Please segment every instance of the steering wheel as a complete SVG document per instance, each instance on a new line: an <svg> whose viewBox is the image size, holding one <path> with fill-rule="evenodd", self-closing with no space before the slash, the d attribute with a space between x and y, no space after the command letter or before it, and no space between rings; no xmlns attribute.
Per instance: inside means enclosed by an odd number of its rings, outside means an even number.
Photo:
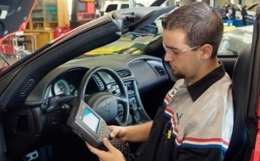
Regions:
<svg viewBox="0 0 260 161"><path fill-rule="evenodd" d="M90 69L89 69L84 76L81 82L79 89L78 97L78 101L82 100L86 102L90 107L106 121L106 123L115 123L118 125L122 126L126 126L128 121L129 113L129 108L128 95L127 90L123 82L117 73L111 69L106 67L95 67ZM112 94L108 91L103 92L99 92L89 96L85 99L86 88L91 78L95 76L98 72L103 72L107 73L114 79L116 84L118 85L121 92L120 96L117 96ZM123 117L119 117L118 112L123 109Z"/></svg>

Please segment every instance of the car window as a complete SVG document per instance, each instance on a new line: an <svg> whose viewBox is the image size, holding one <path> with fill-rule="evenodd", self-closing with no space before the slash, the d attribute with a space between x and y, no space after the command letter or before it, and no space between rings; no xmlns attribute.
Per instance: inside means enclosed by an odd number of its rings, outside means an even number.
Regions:
<svg viewBox="0 0 260 161"><path fill-rule="evenodd" d="M104 12L109 12L115 10L116 10L118 5L116 4L110 4L109 6L108 4L106 11Z"/></svg>
<svg viewBox="0 0 260 161"><path fill-rule="evenodd" d="M244 48L250 44L251 44L252 40L253 26L237 27L238 28L230 26L228 28L226 25L225 30L220 46L218 51L218 55L238 55Z"/></svg>
<svg viewBox="0 0 260 161"><path fill-rule="evenodd" d="M121 7L121 9L128 8L129 8L129 4L122 4Z"/></svg>

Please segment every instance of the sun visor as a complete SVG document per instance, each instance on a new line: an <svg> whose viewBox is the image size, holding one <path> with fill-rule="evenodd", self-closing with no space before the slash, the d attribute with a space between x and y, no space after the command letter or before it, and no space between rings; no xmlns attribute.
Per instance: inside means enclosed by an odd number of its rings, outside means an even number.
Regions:
<svg viewBox="0 0 260 161"><path fill-rule="evenodd" d="M28 23L29 16L36 2L36 0L0 0L0 39L2 39L7 36L14 32L24 30L26 26L27 21Z"/></svg>

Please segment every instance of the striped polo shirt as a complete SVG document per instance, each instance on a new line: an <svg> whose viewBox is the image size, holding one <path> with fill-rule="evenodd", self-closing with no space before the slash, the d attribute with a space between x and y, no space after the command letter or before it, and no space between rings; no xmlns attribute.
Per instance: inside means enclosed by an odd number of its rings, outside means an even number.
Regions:
<svg viewBox="0 0 260 161"><path fill-rule="evenodd" d="M233 119L234 115L232 94L231 85L232 81L221 65L200 80L189 86L188 82L183 79L178 80L170 91L166 95L162 105L159 109L154 119L149 138L145 144L142 152L136 160L151 161L182 161L186 160L201 161L208 161L223 160L230 141L233 127Z"/></svg>

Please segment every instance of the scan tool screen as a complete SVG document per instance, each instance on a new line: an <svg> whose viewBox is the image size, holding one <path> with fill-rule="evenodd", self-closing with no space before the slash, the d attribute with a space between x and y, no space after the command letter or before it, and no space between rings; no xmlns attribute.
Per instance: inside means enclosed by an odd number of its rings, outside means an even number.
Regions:
<svg viewBox="0 0 260 161"><path fill-rule="evenodd" d="M99 120L100 122L99 118L92 113L91 110L90 110L87 108L86 107L83 117L83 122L91 129L92 129L96 134L98 130Z"/></svg>

